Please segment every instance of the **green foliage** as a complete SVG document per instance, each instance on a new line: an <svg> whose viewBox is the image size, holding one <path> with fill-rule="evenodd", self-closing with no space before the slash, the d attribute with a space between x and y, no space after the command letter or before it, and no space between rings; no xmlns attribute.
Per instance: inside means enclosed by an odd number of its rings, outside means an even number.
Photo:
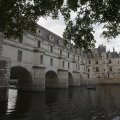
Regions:
<svg viewBox="0 0 120 120"><path fill-rule="evenodd" d="M60 11L63 16L65 21L66 27L63 36L67 41L72 41L74 42L76 47L79 47L84 50L89 50L94 46L95 40L93 35L94 31L93 25L97 23L102 24L104 24L103 38L104 37L108 39L115 38L120 34L120 1L118 0L0 0L0 32L4 33L6 37L12 38L11 37L17 38L15 37L20 37L21 35L24 31L35 32L36 27L36 23L41 16L44 17L50 16L54 19L60 18L59 17L59 13ZM74 20L71 19L71 13L72 11L76 13L78 14Z"/></svg>

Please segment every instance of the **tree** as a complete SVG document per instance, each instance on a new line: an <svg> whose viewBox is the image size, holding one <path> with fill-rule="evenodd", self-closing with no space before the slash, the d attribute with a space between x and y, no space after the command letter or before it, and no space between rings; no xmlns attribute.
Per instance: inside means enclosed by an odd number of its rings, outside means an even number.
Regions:
<svg viewBox="0 0 120 120"><path fill-rule="evenodd" d="M71 40L75 43L76 47L79 47L83 49L83 50L87 50L91 49L92 46L94 46L95 40L93 35L94 31L93 25L97 23L100 24L104 24L103 30L103 37L107 38L108 39L114 38L120 34L120 4L119 0L0 0L0 32L1 32L7 37L12 37L17 38L15 37L20 37L23 32L26 31L35 32L36 27L36 23L40 16L45 17L50 16L54 19L60 18L59 17L59 12L63 15L66 26L63 36L66 41L71 41ZM77 14L75 19L73 21L71 18L71 12L76 12Z"/></svg>

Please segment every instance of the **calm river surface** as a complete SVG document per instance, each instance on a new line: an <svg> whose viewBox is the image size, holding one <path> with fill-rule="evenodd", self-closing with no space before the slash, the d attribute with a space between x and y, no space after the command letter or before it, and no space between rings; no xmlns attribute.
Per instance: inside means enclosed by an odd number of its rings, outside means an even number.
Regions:
<svg viewBox="0 0 120 120"><path fill-rule="evenodd" d="M120 86L100 86L95 89L97 90L88 90L84 87L65 89L50 89L46 90L47 91L43 93L37 92L27 92L19 91L11 89L9 91L9 99L7 103L1 102L0 103L0 120L120 120Z"/></svg>

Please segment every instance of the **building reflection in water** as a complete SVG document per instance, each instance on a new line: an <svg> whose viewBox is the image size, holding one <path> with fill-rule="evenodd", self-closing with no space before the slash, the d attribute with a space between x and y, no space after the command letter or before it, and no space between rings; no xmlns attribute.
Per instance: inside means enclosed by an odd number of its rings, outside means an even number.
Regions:
<svg viewBox="0 0 120 120"><path fill-rule="evenodd" d="M97 87L96 91L88 90L87 89L83 87L79 88L61 89L49 89L42 93L40 92L26 92L14 90L10 90L10 94L9 98L8 103L0 103L0 120L113 120L117 118L119 118L120 114L120 86L100 86L102 87Z"/></svg>

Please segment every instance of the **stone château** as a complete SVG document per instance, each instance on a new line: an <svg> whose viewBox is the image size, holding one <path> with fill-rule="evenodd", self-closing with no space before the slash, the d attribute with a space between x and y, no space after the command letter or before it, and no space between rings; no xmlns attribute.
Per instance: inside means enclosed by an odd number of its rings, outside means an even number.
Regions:
<svg viewBox="0 0 120 120"><path fill-rule="evenodd" d="M106 47L102 45L101 45L97 48L92 49L92 54L90 54L84 53L81 49L77 49L70 43L69 43L65 45L64 43L64 39L60 37L46 29L41 26L38 26L37 29L36 34L33 34L25 32L20 39L5 39L0 43L1 47L0 54L6 58L8 58L7 61L10 73L9 71L6 77L10 77L10 79L17 79L18 81L18 89L25 90L40 91L44 91L46 87L53 88L67 88L71 86L76 86L92 84L116 84L120 83L119 75L120 69L120 55L116 52L115 51L111 52L106 52Z"/></svg>

